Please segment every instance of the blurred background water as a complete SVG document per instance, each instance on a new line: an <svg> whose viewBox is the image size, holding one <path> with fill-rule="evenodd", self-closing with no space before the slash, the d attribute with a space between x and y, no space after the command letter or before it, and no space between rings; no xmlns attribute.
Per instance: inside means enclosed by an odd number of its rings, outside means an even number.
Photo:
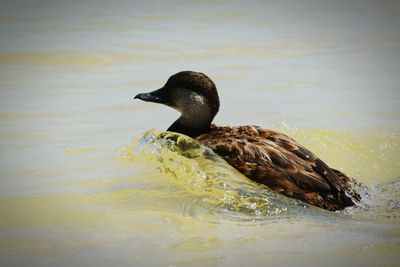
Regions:
<svg viewBox="0 0 400 267"><path fill-rule="evenodd" d="M275 266L397 266L400 259L399 194L400 156L400 3L395 1L117 1L0 1L0 262L2 266L134 266L263 266L271 264ZM364 208L353 208L340 213L330 213L314 208L301 208L288 202L274 213L221 207L215 184L207 191L191 178L212 173L211 167L166 151L152 150L152 145L137 155L138 141L149 128L164 130L179 116L175 111L159 105L133 101L134 95L161 87L169 76L181 70L203 71L216 82L221 99L221 109L214 122L220 125L255 124L287 133L321 157L330 165L343 171L367 186ZM253 191L265 191L229 170L236 180L229 185L239 191L241 182ZM158 161L172 157L176 165L167 167ZM242 202L239 207L261 204Z"/></svg>

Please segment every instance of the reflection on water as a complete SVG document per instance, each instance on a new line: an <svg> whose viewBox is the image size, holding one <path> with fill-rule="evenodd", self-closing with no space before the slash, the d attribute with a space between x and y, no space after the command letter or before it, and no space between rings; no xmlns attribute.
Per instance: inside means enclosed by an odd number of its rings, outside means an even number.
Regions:
<svg viewBox="0 0 400 267"><path fill-rule="evenodd" d="M399 217L400 131L399 53L400 49L400 4L396 1L364 1L324 2L311 0L282 2L262 1L195 1L51 1L3 1L0 10L0 213L0 261L2 266L111 266L248 266L265 266L266 261L276 266L290 266L301 263L305 266L395 266L399 263L400 239ZM209 151L186 138L162 133L178 115L165 107L132 101L137 93L159 88L172 73L187 69L204 72L214 80L219 90L222 106L215 122L220 125L256 124L286 133L311 150L329 164L362 182L364 199L359 206L335 213L304 206L298 202L273 193L245 178ZM146 132L153 127L162 130Z"/></svg>

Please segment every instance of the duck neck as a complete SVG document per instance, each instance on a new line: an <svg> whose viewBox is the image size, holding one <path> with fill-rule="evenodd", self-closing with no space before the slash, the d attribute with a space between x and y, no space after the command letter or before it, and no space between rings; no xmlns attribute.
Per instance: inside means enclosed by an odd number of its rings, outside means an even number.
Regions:
<svg viewBox="0 0 400 267"><path fill-rule="evenodd" d="M211 128L211 124L213 117L208 114L201 113L203 114L183 114L169 127L167 131L170 131L180 133L187 135L191 137L195 137L204 133L208 132Z"/></svg>

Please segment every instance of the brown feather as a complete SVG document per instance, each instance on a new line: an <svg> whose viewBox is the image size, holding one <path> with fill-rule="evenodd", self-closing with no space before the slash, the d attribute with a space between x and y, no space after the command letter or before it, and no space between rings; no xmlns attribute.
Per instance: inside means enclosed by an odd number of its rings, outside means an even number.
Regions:
<svg viewBox="0 0 400 267"><path fill-rule="evenodd" d="M229 163L250 179L266 185L272 189L287 196L299 199L316 206L331 210L341 209L354 204L346 192L350 190L350 179L342 173L327 166L324 162L294 140L284 134L254 126L226 127L218 127L213 125L211 131L196 138L200 142L211 149L222 157Z"/></svg>

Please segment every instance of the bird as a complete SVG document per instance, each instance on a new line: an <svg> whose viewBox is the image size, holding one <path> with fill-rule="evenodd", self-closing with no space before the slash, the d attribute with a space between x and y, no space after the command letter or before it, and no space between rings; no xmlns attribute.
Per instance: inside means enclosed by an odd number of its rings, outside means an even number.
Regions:
<svg viewBox="0 0 400 267"><path fill-rule="evenodd" d="M148 102L163 104L180 112L180 117L166 130L186 135L196 140L203 145L211 149L237 170L250 179L266 186L272 190L291 198L297 199L314 206L331 211L341 210L347 207L355 205L360 199L360 195L354 190L353 185L354 180L338 170L331 168L318 157L286 134L252 125L229 127L231 126L217 126L211 123L219 110L220 102L216 86L212 80L204 73L192 71L181 71L169 77L164 86L159 89L146 93L139 93L133 98Z"/></svg>

